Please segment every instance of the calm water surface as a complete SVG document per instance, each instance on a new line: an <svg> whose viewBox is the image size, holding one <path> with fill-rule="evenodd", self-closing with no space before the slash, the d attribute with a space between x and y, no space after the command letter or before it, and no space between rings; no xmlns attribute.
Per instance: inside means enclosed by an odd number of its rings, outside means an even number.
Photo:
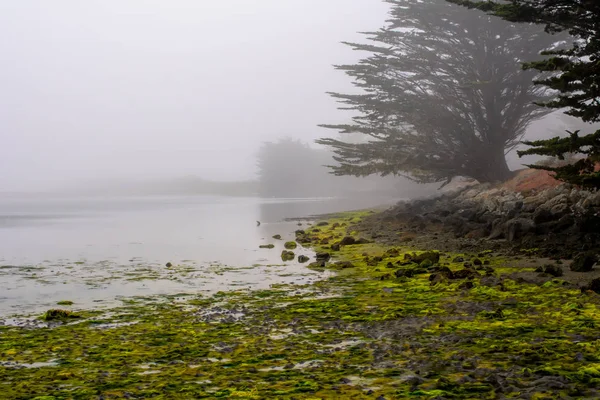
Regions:
<svg viewBox="0 0 600 400"><path fill-rule="evenodd" d="M37 312L53 305L59 300L71 300L81 307L113 305L125 297L170 294L209 294L221 290L266 288L275 283L304 283L323 278L323 273L314 272L295 262L283 263L279 256L284 242L271 239L273 235L280 234L286 239L293 239L293 230L298 229L297 222L284 222L283 219L373 206L382 204L363 199L270 199L219 197L213 196L100 198L6 195L0 197L0 315ZM274 250L258 249L260 244L277 244ZM310 250L300 249L295 253L312 256ZM164 266L169 261L175 266L169 268Z"/></svg>

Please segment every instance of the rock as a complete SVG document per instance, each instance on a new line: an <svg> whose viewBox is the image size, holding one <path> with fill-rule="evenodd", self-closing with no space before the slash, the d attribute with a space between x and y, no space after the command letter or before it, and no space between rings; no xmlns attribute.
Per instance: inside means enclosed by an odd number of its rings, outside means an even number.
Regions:
<svg viewBox="0 0 600 400"><path fill-rule="evenodd" d="M326 221L323 221L318 223L317 224L316 226L320 227L327 226L330 224Z"/></svg>
<svg viewBox="0 0 600 400"><path fill-rule="evenodd" d="M474 287L474 283L471 281L465 281L459 285L459 289L464 290L468 290L473 288Z"/></svg>
<svg viewBox="0 0 600 400"><path fill-rule="evenodd" d="M338 243L331 245L331 250L334 251L340 251L340 244Z"/></svg>
<svg viewBox="0 0 600 400"><path fill-rule="evenodd" d="M174 265L170 262L167 262L166 265L167 268L170 268Z"/></svg>
<svg viewBox="0 0 600 400"><path fill-rule="evenodd" d="M554 277L559 277L563 276L563 271L561 267L555 265L549 264L536 268L536 272L545 273L553 276Z"/></svg>
<svg viewBox="0 0 600 400"><path fill-rule="evenodd" d="M333 264L334 268L338 269L342 269L355 268L354 264L350 263L352 262L345 261L341 261Z"/></svg>
<svg viewBox="0 0 600 400"><path fill-rule="evenodd" d="M284 250L281 255L281 259L285 262L286 261L293 261L295 258L295 253L291 251Z"/></svg>
<svg viewBox="0 0 600 400"><path fill-rule="evenodd" d="M463 257L456 257L451 261L454 263L463 263L465 261Z"/></svg>
<svg viewBox="0 0 600 400"><path fill-rule="evenodd" d="M540 224L552 221L555 219L553 214L547 209L543 208L537 208L534 213L532 219L535 224Z"/></svg>
<svg viewBox="0 0 600 400"><path fill-rule="evenodd" d="M488 237L489 240L494 240L501 239L505 238L503 219L499 218L492 222L492 226L490 231L490 235Z"/></svg>
<svg viewBox="0 0 600 400"><path fill-rule="evenodd" d="M390 248L392 249L388 249L385 253L386 256L391 257L397 257L400 255L400 251L399 250L395 248Z"/></svg>
<svg viewBox="0 0 600 400"><path fill-rule="evenodd" d="M414 270L410 268L404 268L406 269L401 269L397 270L394 274L397 278L404 278L402 277L410 278L414 276Z"/></svg>
<svg viewBox="0 0 600 400"><path fill-rule="evenodd" d="M63 320L76 318L80 318L80 316L71 311L67 310L57 309L50 309L44 313L41 317L42 320L47 321Z"/></svg>
<svg viewBox="0 0 600 400"><path fill-rule="evenodd" d="M307 266L308 268L317 269L322 269L326 267L326 263L324 262L314 262L312 263L311 263Z"/></svg>
<svg viewBox="0 0 600 400"><path fill-rule="evenodd" d="M591 252L584 253L580 253L576 256L571 265L570 269L575 272L588 272L592 270L594 266L598 259L595 253Z"/></svg>
<svg viewBox="0 0 600 400"><path fill-rule="evenodd" d="M327 262L331 259L331 255L328 253L324 252L320 252L316 254L316 260L318 261Z"/></svg>
<svg viewBox="0 0 600 400"><path fill-rule="evenodd" d="M277 240L281 240L282 238L282 236L278 234L277 234L272 237L272 238Z"/></svg>
<svg viewBox="0 0 600 400"><path fill-rule="evenodd" d="M297 243L293 241L289 241L284 244L285 249L292 250L297 248Z"/></svg>
<svg viewBox="0 0 600 400"><path fill-rule="evenodd" d="M353 237L349 236L347 236L343 238L339 243L340 246L352 245L356 243L356 241Z"/></svg>
<svg viewBox="0 0 600 400"><path fill-rule="evenodd" d="M434 286L438 284L447 282L448 278L444 275L440 273L433 273L435 274L431 274L429 278L430 284L432 286Z"/></svg>
<svg viewBox="0 0 600 400"><path fill-rule="evenodd" d="M453 273L453 278L451 279L472 279L481 275L476 271L472 269L463 269Z"/></svg>
<svg viewBox="0 0 600 400"><path fill-rule="evenodd" d="M436 251L427 251L420 254L415 254L414 252L411 256L410 254L410 259L414 262L418 264L420 264L426 260L430 260L432 264L438 263L440 259L440 253Z"/></svg>
<svg viewBox="0 0 600 400"><path fill-rule="evenodd" d="M298 255L298 262L303 263L305 263L309 261L310 259L309 257L304 255L300 255L299 257Z"/></svg>
<svg viewBox="0 0 600 400"><path fill-rule="evenodd" d="M275 246L272 244L268 244L266 245L260 245L259 248L264 249L273 249Z"/></svg>
<svg viewBox="0 0 600 400"><path fill-rule="evenodd" d="M600 278L597 278L593 280L587 285L586 290L590 290L600 294Z"/></svg>
<svg viewBox="0 0 600 400"><path fill-rule="evenodd" d="M511 242L515 241L521 238L527 234L535 230L535 224L532 220L523 218L516 218L510 220L506 222L505 227L505 236L508 241Z"/></svg>
<svg viewBox="0 0 600 400"><path fill-rule="evenodd" d="M473 265L477 266L481 266L483 264L481 260L478 258L476 258L472 260Z"/></svg>
<svg viewBox="0 0 600 400"><path fill-rule="evenodd" d="M356 240L354 244L356 245L360 245L369 244L373 242L364 238L360 238Z"/></svg>

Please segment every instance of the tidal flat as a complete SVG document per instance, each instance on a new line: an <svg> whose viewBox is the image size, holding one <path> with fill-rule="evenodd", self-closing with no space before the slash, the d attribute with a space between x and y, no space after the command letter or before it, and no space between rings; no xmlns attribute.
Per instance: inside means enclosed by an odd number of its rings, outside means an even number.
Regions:
<svg viewBox="0 0 600 400"><path fill-rule="evenodd" d="M230 290L208 295L169 295L123 298L120 305L104 309L81 309L74 304L69 317L41 321L40 315L6 321L0 328L0 397L10 399L182 399L205 398L274 399L485 399L506 398L549 399L597 399L600 380L600 297L592 292L582 292L563 280L550 278L542 284L529 282L518 274L533 274L534 268L526 261L531 251L518 260L486 251L476 254L427 252L360 241L360 234L351 228L368 213L342 213L296 233L305 248L334 257L322 266L311 264L307 271L330 274L307 284L280 283L263 290ZM329 244L351 237L363 244L342 245L337 252ZM465 268L465 262L473 262L473 268Z"/></svg>

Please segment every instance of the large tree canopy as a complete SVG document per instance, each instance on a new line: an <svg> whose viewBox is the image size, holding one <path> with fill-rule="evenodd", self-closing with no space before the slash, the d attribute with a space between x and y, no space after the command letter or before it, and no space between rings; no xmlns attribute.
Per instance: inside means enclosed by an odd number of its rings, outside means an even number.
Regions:
<svg viewBox="0 0 600 400"><path fill-rule="evenodd" d="M538 85L558 91L558 95L549 101L539 104L551 108L567 108L567 114L580 118L586 122L600 122L600 0L516 0L497 2L489 1L449 0L449 2L480 9L513 22L525 22L545 25L547 31L553 33L566 31L577 38L571 48L543 52L547 57L543 60L524 63L524 68L553 73L550 77L536 81ZM574 164L556 168L541 167L555 172L558 179L584 186L600 188L600 172L596 171L596 166L600 159L600 130L581 137L578 132L571 132L568 138L555 138L545 141L525 142L534 147L520 153L520 155L531 154L552 155L564 160L566 153L581 153L585 157Z"/></svg>
<svg viewBox="0 0 600 400"><path fill-rule="evenodd" d="M443 0L386 0L392 6L387 26L379 31L366 33L370 43L345 43L354 49L370 53L357 64L335 66L353 78L361 93L353 94L330 93L348 109L358 112L351 124L321 125L345 133L363 133L369 141L357 143L328 138L317 141L333 148L339 165L332 167L336 175L401 174L422 182L436 182L450 179L455 176L468 176L483 181L504 180L510 175L505 159L505 151L518 143L530 122L547 114L549 110L535 106L534 102L549 100L545 89L531 84L536 73L520 69L520 62L537 58L541 50L552 47L556 39L539 27L508 23L498 18L450 4Z"/></svg>

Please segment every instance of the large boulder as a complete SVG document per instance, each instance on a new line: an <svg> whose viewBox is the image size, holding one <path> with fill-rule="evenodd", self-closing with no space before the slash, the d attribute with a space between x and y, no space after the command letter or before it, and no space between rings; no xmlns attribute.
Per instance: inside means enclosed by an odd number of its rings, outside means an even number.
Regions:
<svg viewBox="0 0 600 400"><path fill-rule="evenodd" d="M532 220L524 218L515 218L506 222L504 226L505 238L510 242L516 241L524 236L528 233L535 231L535 224Z"/></svg>
<svg viewBox="0 0 600 400"><path fill-rule="evenodd" d="M319 261L327 262L331 259L331 255L328 253L324 252L320 252L316 254L316 260Z"/></svg>

